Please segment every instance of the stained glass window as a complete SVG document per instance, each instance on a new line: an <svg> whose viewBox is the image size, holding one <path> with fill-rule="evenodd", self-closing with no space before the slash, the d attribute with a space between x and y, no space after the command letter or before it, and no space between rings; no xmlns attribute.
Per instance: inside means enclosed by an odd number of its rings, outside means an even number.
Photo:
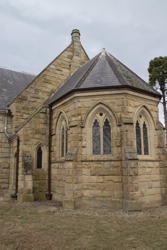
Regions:
<svg viewBox="0 0 167 250"><path fill-rule="evenodd" d="M136 140L137 154L140 154L138 155L142 154L141 143L141 132L139 123L137 120L136 125Z"/></svg>
<svg viewBox="0 0 167 250"><path fill-rule="evenodd" d="M148 133L146 124L144 121L143 128L143 141L144 151L144 155L148 155L149 154L148 139Z"/></svg>
<svg viewBox="0 0 167 250"><path fill-rule="evenodd" d="M41 147L38 147L37 152L37 168L40 168L38 169L42 168L42 151Z"/></svg>
<svg viewBox="0 0 167 250"><path fill-rule="evenodd" d="M65 131L64 126L61 131L61 156L64 157L65 153L65 149L64 151L65 145Z"/></svg>
<svg viewBox="0 0 167 250"><path fill-rule="evenodd" d="M100 129L99 122L96 120L95 119L92 129L92 138L93 150L93 154L99 154L101 153L100 146Z"/></svg>
<svg viewBox="0 0 167 250"><path fill-rule="evenodd" d="M103 154L110 154L111 152L111 128L108 120L106 119L103 126Z"/></svg>

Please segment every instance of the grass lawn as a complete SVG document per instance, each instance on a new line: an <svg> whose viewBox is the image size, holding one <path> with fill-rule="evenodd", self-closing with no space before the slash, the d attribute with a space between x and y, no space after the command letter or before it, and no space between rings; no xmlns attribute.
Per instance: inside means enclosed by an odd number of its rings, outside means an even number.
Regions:
<svg viewBox="0 0 167 250"><path fill-rule="evenodd" d="M54 249L59 250L73 249L78 250L106 250L110 249L123 250L130 249L145 250L153 249L157 250L162 249L167 249L167 208L165 207L144 211L146 212L136 212L128 214L120 212L112 212L106 209L98 210L69 210L57 207L54 202L40 202L29 203L7 202L0 202L0 250L31 250L46 249L50 250Z"/></svg>

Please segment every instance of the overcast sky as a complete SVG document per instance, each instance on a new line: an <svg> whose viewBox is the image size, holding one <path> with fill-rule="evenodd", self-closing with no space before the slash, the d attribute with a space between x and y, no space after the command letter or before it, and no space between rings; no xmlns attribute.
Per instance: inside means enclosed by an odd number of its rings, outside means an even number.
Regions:
<svg viewBox="0 0 167 250"><path fill-rule="evenodd" d="M8 68L37 74L69 44L71 40L71 30L75 28L79 29L81 33L81 41L90 58L94 57L102 48L105 48L111 53L128 66L147 81L148 77L147 71L149 60L157 56L167 56L167 0L77 0L0 0L0 25L1 29L0 46L0 65Z"/></svg>

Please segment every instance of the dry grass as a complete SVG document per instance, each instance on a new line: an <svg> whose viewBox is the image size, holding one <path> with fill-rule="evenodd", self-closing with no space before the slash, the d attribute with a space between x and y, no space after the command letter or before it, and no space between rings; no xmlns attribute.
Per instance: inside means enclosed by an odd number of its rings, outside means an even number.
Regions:
<svg viewBox="0 0 167 250"><path fill-rule="evenodd" d="M147 250L153 249L157 250L162 249L167 249L167 208L154 209L143 212L124 214L121 212L112 212L108 210L67 210L56 207L54 202L32 203L22 203L12 202L8 203L2 202L0 204L0 250L36 250L40 249L51 250L64 250L68 249L73 250L106 250L113 249L124 250L128 249Z"/></svg>

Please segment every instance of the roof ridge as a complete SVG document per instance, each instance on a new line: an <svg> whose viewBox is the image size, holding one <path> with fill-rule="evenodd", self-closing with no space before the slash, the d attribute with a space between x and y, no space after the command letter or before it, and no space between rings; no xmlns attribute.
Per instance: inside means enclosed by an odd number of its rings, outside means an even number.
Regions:
<svg viewBox="0 0 167 250"><path fill-rule="evenodd" d="M158 92L150 85L137 74L123 63L118 59L114 56L107 52L108 53L110 57L112 57L120 64L124 67L131 73L133 74L131 75L133 75L141 80L143 84L145 84L149 89L150 87L153 91Z"/></svg>
<svg viewBox="0 0 167 250"><path fill-rule="evenodd" d="M92 59L90 60L94 60L88 69L84 74L79 80L74 88L76 89L76 88L80 87L82 83L87 77L91 71L97 63L98 60L100 55L102 54L100 53Z"/></svg>
<svg viewBox="0 0 167 250"><path fill-rule="evenodd" d="M123 63L118 59L114 56L109 53L110 56L112 57L119 63L129 71L134 75L138 77L138 79L139 77L141 81L142 79L142 82L146 83L146 84L148 83L144 80L137 74Z"/></svg>
<svg viewBox="0 0 167 250"><path fill-rule="evenodd" d="M125 80L117 69L117 68L114 62L113 62L111 57L109 53L107 51L106 56L107 60L111 68L114 72L116 76L122 85L129 85L127 86L131 85Z"/></svg>
<svg viewBox="0 0 167 250"><path fill-rule="evenodd" d="M109 53L108 54L121 64L123 66L134 75L138 77L139 79L140 77L140 81L141 80L145 83L147 84L148 83L144 80L137 74L123 63L118 59L114 56Z"/></svg>

